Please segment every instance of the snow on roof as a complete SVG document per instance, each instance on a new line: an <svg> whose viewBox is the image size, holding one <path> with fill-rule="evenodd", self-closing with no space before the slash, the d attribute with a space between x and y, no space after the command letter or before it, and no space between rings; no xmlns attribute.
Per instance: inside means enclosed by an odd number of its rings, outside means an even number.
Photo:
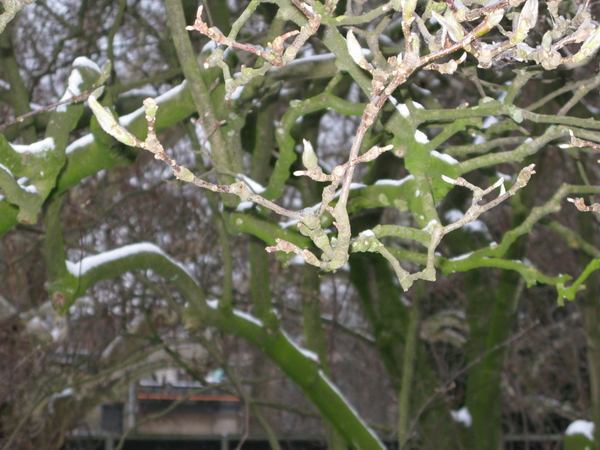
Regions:
<svg viewBox="0 0 600 450"><path fill-rule="evenodd" d="M97 255L89 256L84 258L78 262L66 261L67 268L72 275L80 276L97 267L108 262L118 260L137 253L156 253L164 256L174 263L191 276L191 275L184 266L170 257L160 247L151 243L146 242L128 245L123 247L101 253Z"/></svg>
<svg viewBox="0 0 600 450"><path fill-rule="evenodd" d="M569 425L566 430L564 435L583 434L589 439L593 441L594 439L594 431L595 427L593 422L584 420L576 420Z"/></svg>
<svg viewBox="0 0 600 450"><path fill-rule="evenodd" d="M53 137L49 137L42 140L28 145L24 145L10 144L13 149L17 152L22 154L33 153L40 153L45 152L49 150L53 150L55 147L55 143Z"/></svg>

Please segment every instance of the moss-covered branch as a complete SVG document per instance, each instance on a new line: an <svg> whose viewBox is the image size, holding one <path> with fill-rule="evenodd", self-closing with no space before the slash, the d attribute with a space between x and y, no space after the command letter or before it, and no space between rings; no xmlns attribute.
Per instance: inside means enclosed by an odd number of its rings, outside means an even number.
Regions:
<svg viewBox="0 0 600 450"><path fill-rule="evenodd" d="M307 397L347 440L354 448L368 450L376 449L385 450L384 446L377 436L364 422L320 368L317 357L293 343L285 333L271 333L259 320L239 311L222 311L209 305L201 288L189 273L160 249L152 244L143 243L128 246L98 255L85 258L77 263L67 262L69 274L63 278L54 280L53 289L62 289L61 293L66 297L63 312L80 296L89 288L101 280L111 279L131 271L150 269L174 286L181 294L187 303L184 313L184 323L188 329L209 326L214 326L228 333L242 337L253 343L259 348L301 388Z"/></svg>

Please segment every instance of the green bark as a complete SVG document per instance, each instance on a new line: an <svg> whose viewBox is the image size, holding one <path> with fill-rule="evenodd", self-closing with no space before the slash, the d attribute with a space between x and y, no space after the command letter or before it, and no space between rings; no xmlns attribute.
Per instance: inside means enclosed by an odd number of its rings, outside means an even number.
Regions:
<svg viewBox="0 0 600 450"><path fill-rule="evenodd" d="M410 433L411 403L417 358L417 350L419 338L418 333L421 321L420 308L419 304L423 293L423 282L419 282L412 302L410 314L409 325L406 334L406 343L403 361L401 386L398 397L398 440L399 448L403 448L404 444L410 439Z"/></svg>
<svg viewBox="0 0 600 450"><path fill-rule="evenodd" d="M359 294L365 312L373 329L376 345L390 377L395 387L399 390L402 370L403 349L406 341L405 332L409 323L409 314L406 308L400 300L400 294L393 280L394 275L386 261L378 256L357 255L352 255L350 276L352 282Z"/></svg>
<svg viewBox="0 0 600 450"><path fill-rule="evenodd" d="M213 102L209 88L202 76L196 60L196 56L187 33L183 7L180 0L167 0L166 3L169 26L184 75L190 86L191 94L198 112L203 118L202 122L206 136L210 136L211 148L211 156L217 169L223 173L242 173L242 165L239 138L239 128L236 131L236 123L239 127L239 121L230 116L218 116L218 108ZM233 181L230 175L220 174L219 179L220 184L229 184ZM224 196L225 202L229 207L238 203L237 198ZM222 127L220 123L221 120L226 120L227 124ZM230 112L225 110L221 114ZM222 98L217 100L222 102Z"/></svg>
<svg viewBox="0 0 600 450"><path fill-rule="evenodd" d="M581 309L586 339L586 345L589 376L590 392L590 398L592 418L595 424L594 437L594 449L600 450L600 335L600 306L598 301L600 290L598 285L597 272L587 279L584 292L580 294ZM592 220L591 216L582 214L579 218L583 236L593 239L594 229L590 227ZM590 258L582 257L583 263Z"/></svg>
<svg viewBox="0 0 600 450"><path fill-rule="evenodd" d="M9 18L11 9L15 13L23 6L18 6L16 1L13 0L5 7L7 11L0 15L0 46L0 70L6 82L10 83L10 87L8 95L10 103L13 109L15 117L23 115L31 111L29 93L19 72L19 66L14 52L13 39L13 24L8 25L8 29L4 30L3 19ZM34 143L37 139L37 135L32 118L28 118L19 124L20 131L20 135L26 144Z"/></svg>
<svg viewBox="0 0 600 450"><path fill-rule="evenodd" d="M66 160L56 176L56 189L50 195L59 195L66 192L79 184L81 180L102 170L131 164L135 159L138 151L121 145L112 145L114 141L100 129L97 136L85 136L81 139L84 143L66 155ZM35 154L19 156L7 146L9 145L0 134L0 163L10 168L13 175L29 177L44 177L49 179L45 182L49 187L52 183L50 176L41 175L55 171L58 164L46 163L44 158ZM173 95L163 101L159 102L160 110L157 121L156 128L159 132L168 128L184 119L194 112L195 108L188 87L184 85ZM0 235L5 233L18 223L17 218L19 211L6 200L2 200L0 204ZM142 114L138 114L127 127L131 132L139 137L145 137L147 124ZM71 110L76 112L83 105L72 105L67 108L67 113L51 113L59 115L56 120L70 118L65 123L74 123L75 118L69 116ZM68 127L57 126L56 135L60 136L61 142ZM27 203L33 213L37 207L35 203L31 206ZM55 149L64 153L64 147Z"/></svg>
<svg viewBox="0 0 600 450"><path fill-rule="evenodd" d="M472 360L485 354L482 360L469 371L468 377L467 406L473 420L471 431L472 449L485 449L499 448L501 440L501 376L507 348L496 348L510 337L516 309L524 284L523 279L516 272L502 271L499 280L496 292L491 297L483 284L469 290L469 308L468 315L471 319L469 323L473 324L475 334L470 338L476 340L470 352ZM518 239L507 254L507 259L519 259L525 254L526 244L525 239ZM481 317L481 311L487 308L477 303L494 301L487 332L483 328L485 320L480 323L473 323Z"/></svg>
<svg viewBox="0 0 600 450"><path fill-rule="evenodd" d="M273 153L275 140L274 135L275 126L274 121L277 104L273 99L265 98L259 108L255 122L251 124L254 137L253 143L249 145L252 155L250 171L250 177L259 184L264 185L267 181L270 167L269 163ZM251 290L255 313L260 319L267 320L271 313L272 305L269 270L269 257L265 250L266 245L264 241L251 235L249 245L249 251L251 274Z"/></svg>
<svg viewBox="0 0 600 450"><path fill-rule="evenodd" d="M0 220L5 222L1 228L7 229L14 224L14 219L26 223L35 223L42 204L55 188L59 175L63 170L66 160L65 151L70 133L75 127L83 112L83 104L72 104L62 110L58 109L51 114L49 122L46 128L45 139L37 143L36 147L27 147L11 146L0 134L0 164L11 169L10 175L4 170L0 170L0 186L5 192L7 202L17 206L19 210L16 219L13 214ZM82 91L91 87L93 83L97 81L101 74L87 66L75 65L71 73L77 72L83 81L78 87ZM26 191L17 184L14 177L26 177L31 187L36 189L32 192Z"/></svg>
<svg viewBox="0 0 600 450"><path fill-rule="evenodd" d="M592 419L595 424L594 435L594 449L600 450L600 326L600 305L599 301L600 287L598 281L598 273L597 271L585 280L585 290L578 295L586 339L586 350L588 365L590 392L590 399ZM594 237L598 230L591 214L581 213L578 217L580 235L583 240L589 242L594 242ZM583 268L591 262L591 257L580 251L579 256ZM579 170L584 170L582 163Z"/></svg>

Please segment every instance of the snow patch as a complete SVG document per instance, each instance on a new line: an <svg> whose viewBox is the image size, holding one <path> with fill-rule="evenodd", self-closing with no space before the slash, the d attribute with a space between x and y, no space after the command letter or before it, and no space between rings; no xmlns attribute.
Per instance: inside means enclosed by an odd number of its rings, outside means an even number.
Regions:
<svg viewBox="0 0 600 450"><path fill-rule="evenodd" d="M409 175L399 180L386 179L382 179L375 182L375 185L388 185L399 186L406 182L407 181L414 179L414 175Z"/></svg>
<svg viewBox="0 0 600 450"><path fill-rule="evenodd" d="M1 164L0 165L0 169L4 170L5 171L10 175L13 176L13 175L9 168Z"/></svg>
<svg viewBox="0 0 600 450"><path fill-rule="evenodd" d="M69 154L79 148L84 147L91 144L94 140L94 136L90 133L90 134L85 135L78 139L72 142L71 144L67 146L66 150L66 154Z"/></svg>
<svg viewBox="0 0 600 450"><path fill-rule="evenodd" d="M244 89L244 86L238 86L232 94L230 98L233 100L235 100L239 99Z"/></svg>
<svg viewBox="0 0 600 450"><path fill-rule="evenodd" d="M314 352L310 350L304 348L295 343L293 339L284 331L282 331L285 338L301 353L306 357L316 362L320 362L319 361L318 355Z"/></svg>
<svg viewBox="0 0 600 450"><path fill-rule="evenodd" d="M345 397L335 384L328 378L324 372L320 368L319 375L340 398L347 406L351 410L355 416L361 423L364 427L379 444L382 448L386 448L382 441L380 439L366 423L351 404Z"/></svg>
<svg viewBox="0 0 600 450"><path fill-rule="evenodd" d="M243 174L238 174L238 177L242 179L246 184L249 189L255 194L260 194L267 190L267 189L257 182L253 180L249 177Z"/></svg>
<svg viewBox="0 0 600 450"><path fill-rule="evenodd" d="M414 134L414 137L417 142L420 143L424 144L429 143L429 139L428 139L427 135L419 130L416 130Z"/></svg>
<svg viewBox="0 0 600 450"><path fill-rule="evenodd" d="M483 144L487 142L487 139L484 137L480 135L477 135L473 141L474 146L475 145L479 145Z"/></svg>
<svg viewBox="0 0 600 450"><path fill-rule="evenodd" d="M187 84L185 79L181 84L169 90L163 94L155 98L156 103L160 106L164 102L177 95L182 91ZM126 127L137 118L145 115L145 110L143 106L130 113L126 115L119 118L119 122L122 126Z"/></svg>
<svg viewBox="0 0 600 450"><path fill-rule="evenodd" d="M289 259L291 260L288 261L290 265L304 265L306 262L302 256L295 254Z"/></svg>
<svg viewBox="0 0 600 450"><path fill-rule="evenodd" d="M465 229L465 231L476 233L486 233L488 232L488 228L486 224L480 220L475 220L473 221L468 223L464 225L463 224L463 229Z"/></svg>
<svg viewBox="0 0 600 450"><path fill-rule="evenodd" d="M581 420L576 420L569 425L565 431L565 435L582 434L592 441L594 440L594 431L595 427L593 422L589 421Z"/></svg>
<svg viewBox="0 0 600 450"><path fill-rule="evenodd" d="M218 300L214 299L212 300L207 300L206 302L209 307L215 310L219 309L218 308Z"/></svg>
<svg viewBox="0 0 600 450"><path fill-rule="evenodd" d="M289 67L295 65L303 64L312 62L321 61L334 60L338 58L332 53L325 53L327 54L312 55L297 59L286 65Z"/></svg>
<svg viewBox="0 0 600 450"><path fill-rule="evenodd" d="M71 73L68 80L67 87L63 96L60 100L62 102L70 99L71 97L76 96L81 94L79 87L84 81L79 70L75 69ZM58 112L66 112L67 104L62 104L57 107L56 110Z"/></svg>
<svg viewBox="0 0 600 450"><path fill-rule="evenodd" d="M233 314L245 320L253 323L261 327L264 326L263 322L259 319L245 312L240 310L234 309ZM206 301L207 305L212 309L216 310L218 309L219 301L214 299Z"/></svg>
<svg viewBox="0 0 600 450"><path fill-rule="evenodd" d="M246 201L239 203L235 210L238 212L242 212L246 210L250 209L253 207L254 203L249 201Z"/></svg>
<svg viewBox="0 0 600 450"><path fill-rule="evenodd" d="M451 411L451 415L454 420L455 421L462 424L466 427L470 427L472 423L472 418L468 409L466 406L465 406L456 411L454 410Z"/></svg>
<svg viewBox="0 0 600 450"><path fill-rule="evenodd" d="M211 40L206 44L205 44L200 53L207 52L211 52L217 48L217 44L216 41Z"/></svg>
<svg viewBox="0 0 600 450"><path fill-rule="evenodd" d="M55 150L55 143L53 137L49 137L29 145L24 145L10 144L13 149L17 152L22 154L35 153L42 153L51 150Z"/></svg>
<svg viewBox="0 0 600 450"><path fill-rule="evenodd" d="M488 229L487 225L483 222L481 220L477 219L462 226L465 231L472 232L476 232L487 233ZM451 209L446 212L444 216L450 223L454 223L461 220L464 215L460 210L456 209Z"/></svg>
<svg viewBox="0 0 600 450"><path fill-rule="evenodd" d="M75 391L71 388L67 388L62 391L58 393L53 394L50 399L48 406L49 411L54 414L54 403L56 399L66 397L75 396Z"/></svg>
<svg viewBox="0 0 600 450"><path fill-rule="evenodd" d="M438 223L437 220L433 219L423 228L424 231L429 232L431 233L436 224Z"/></svg>
<svg viewBox="0 0 600 450"><path fill-rule="evenodd" d="M351 182L349 189L352 190L361 189L367 187L367 185L360 183L353 182L352 184ZM334 198L334 199L338 198L341 194L342 189L340 189L335 193Z"/></svg>
<svg viewBox="0 0 600 450"><path fill-rule="evenodd" d="M446 162L450 164L458 164L458 160L449 155L441 153L435 150L433 150L429 153L433 156Z"/></svg>
<svg viewBox="0 0 600 450"><path fill-rule="evenodd" d="M367 230L365 230L360 233L359 234L360 237L376 237L373 231L369 229Z"/></svg>
<svg viewBox="0 0 600 450"><path fill-rule="evenodd" d="M489 116L485 118L482 124L482 129L486 129L493 125L494 124L499 122L499 120L497 117L493 116Z"/></svg>
<svg viewBox="0 0 600 450"><path fill-rule="evenodd" d="M166 101L179 94L187 85L187 80L184 80L182 83L174 87L163 94L155 98L156 103L160 105L161 103Z"/></svg>
<svg viewBox="0 0 600 450"><path fill-rule="evenodd" d="M28 178L22 177L17 180L17 182L21 188L27 192L35 194L37 194L37 189L36 187L31 185L27 186L26 184L29 180Z"/></svg>
<svg viewBox="0 0 600 450"><path fill-rule="evenodd" d="M388 99L395 107L399 112L405 118L410 116L410 112L407 106L403 103L399 103L394 97L390 96Z"/></svg>
<svg viewBox="0 0 600 450"><path fill-rule="evenodd" d="M247 313L240 310L234 309L233 311L234 315L235 315L249 322L251 322L259 326L259 327L263 327L264 326L263 322L259 319Z"/></svg>
<svg viewBox="0 0 600 450"><path fill-rule="evenodd" d="M471 254L472 256L473 252L469 252L464 254L454 257L448 259L448 260L453 262L455 261L459 261L468 258Z"/></svg>
<svg viewBox="0 0 600 450"><path fill-rule="evenodd" d="M450 210L449 210L444 214L444 218L450 222L451 223L457 222L457 221L461 219L464 215L461 211L455 208L454 208Z"/></svg>
<svg viewBox="0 0 600 450"><path fill-rule="evenodd" d="M89 256L84 258L78 262L66 261L67 268L71 274L78 276L82 276L89 271L103 264L121 259L139 253L155 253L163 256L179 266L183 270L191 276L187 269L181 264L170 257L159 247L151 243L145 242L135 244L127 245L123 247L101 253L97 255Z"/></svg>
<svg viewBox="0 0 600 450"><path fill-rule="evenodd" d="M309 11L314 14L314 11L311 5L310 5L305 2L303 2L305 8Z"/></svg>
<svg viewBox="0 0 600 450"><path fill-rule="evenodd" d="M101 73L102 72L99 66L93 61L86 57L81 56L76 58L73 63L74 68L75 67L86 67L91 69L99 73Z"/></svg>

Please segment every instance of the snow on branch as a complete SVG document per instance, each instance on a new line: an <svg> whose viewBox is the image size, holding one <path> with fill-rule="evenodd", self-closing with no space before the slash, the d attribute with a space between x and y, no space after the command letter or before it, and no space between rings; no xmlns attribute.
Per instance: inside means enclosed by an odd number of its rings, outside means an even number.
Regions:
<svg viewBox="0 0 600 450"><path fill-rule="evenodd" d="M173 263L178 265L181 269L185 271L191 276L187 269L180 263L176 261L164 252L161 248L154 244L146 242L128 245L119 248L101 253L97 255L88 256L77 262L66 261L68 271L73 275L78 276L83 276L88 272L105 264L137 254L144 253L153 253L158 254L168 259Z"/></svg>

